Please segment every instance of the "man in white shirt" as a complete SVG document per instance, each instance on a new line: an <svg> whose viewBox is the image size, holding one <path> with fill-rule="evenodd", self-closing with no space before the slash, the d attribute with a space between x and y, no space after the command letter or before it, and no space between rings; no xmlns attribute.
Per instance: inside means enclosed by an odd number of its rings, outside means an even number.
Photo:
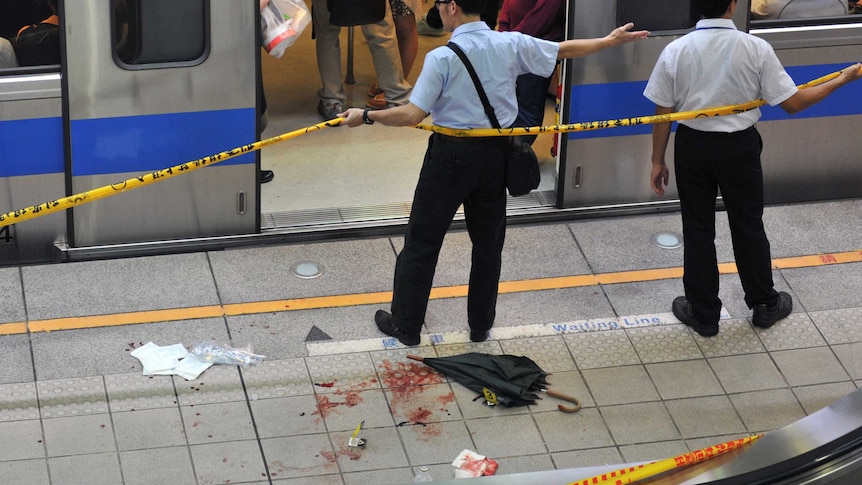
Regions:
<svg viewBox="0 0 862 485"><path fill-rule="evenodd" d="M753 309L752 324L765 329L792 312L792 298L785 292L775 292L772 277L770 247L762 222L764 199L760 156L762 141L755 126L761 115L759 108L738 114L679 121L675 138L675 174L680 199L684 238L684 295L675 299L671 308L675 316L703 336L717 335L721 302L718 296L719 280L715 248L715 204L719 188L727 211L731 232L735 258L747 305ZM779 105L792 115L820 101L840 87L861 77L860 65L856 64L831 81L803 90L797 88L766 41L737 30L731 19L737 8L737 0L696 0L703 17L696 25L696 30L669 44L660 55L644 93L656 106L656 115L745 103L762 98L771 105ZM664 159L671 128L671 122L653 124L653 139L651 185L656 194L663 195L669 173Z"/></svg>

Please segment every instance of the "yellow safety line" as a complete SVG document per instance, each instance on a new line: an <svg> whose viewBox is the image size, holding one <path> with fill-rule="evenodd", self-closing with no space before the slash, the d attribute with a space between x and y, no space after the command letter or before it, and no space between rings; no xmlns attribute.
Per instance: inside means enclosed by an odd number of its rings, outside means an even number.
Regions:
<svg viewBox="0 0 862 485"><path fill-rule="evenodd" d="M389 303L392 296L392 291L326 296L267 301L121 313L80 317L72 317L0 324L0 335L11 335L40 332L113 326L256 314ZM499 293L503 294L637 282L655 281L683 277L683 267L671 267L654 269L623 271L608 273L531 279L499 282ZM786 269L823 266L857 262L862 262L862 250L845 252L774 259L771 266L775 269ZM432 288L431 299L467 297L467 285ZM721 263L719 269L721 274L736 274L735 263Z"/></svg>
<svg viewBox="0 0 862 485"><path fill-rule="evenodd" d="M330 308L391 302L392 292L375 292L371 293L303 298L262 302L231 304L224 305L224 315L229 316L263 313L325 308Z"/></svg>
<svg viewBox="0 0 862 485"><path fill-rule="evenodd" d="M27 326L26 322L15 322L11 323L0 324L0 335L10 335L23 334L27 333Z"/></svg>
<svg viewBox="0 0 862 485"><path fill-rule="evenodd" d="M224 315L221 305L209 306L133 312L92 316L59 318L55 319L29 321L30 332L48 332L52 331L113 326L181 320L217 317L221 317Z"/></svg>

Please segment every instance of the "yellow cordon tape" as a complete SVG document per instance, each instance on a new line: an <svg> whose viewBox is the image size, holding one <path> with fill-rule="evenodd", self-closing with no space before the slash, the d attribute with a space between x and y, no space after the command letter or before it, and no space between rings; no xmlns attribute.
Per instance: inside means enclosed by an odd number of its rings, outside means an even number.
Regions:
<svg viewBox="0 0 862 485"><path fill-rule="evenodd" d="M588 131L609 128L634 126L706 117L730 115L742 113L765 105L766 101L762 99L741 104L712 108L703 110L671 113L664 115L657 115L601 121L583 122L571 124L534 127L471 129L458 129L439 126L425 125L417 125L416 128L455 137L476 137L511 136L529 134L560 133ZM797 86L800 90L826 82L839 76L845 70L840 70Z"/></svg>
<svg viewBox="0 0 862 485"><path fill-rule="evenodd" d="M339 126L344 118L336 118L321 123L239 147L213 155L116 183L0 215L0 228L70 208L137 188L201 168L293 138L327 127ZM680 112L657 116L651 116L538 127L464 130L430 125L416 125L417 128L451 136L464 137L510 136L541 133L559 133L648 124L675 121L700 117L730 115L744 112L766 104L762 99L737 105L727 106L698 111ZM802 89L826 82L840 75L844 71L841 70L797 86Z"/></svg>
<svg viewBox="0 0 862 485"><path fill-rule="evenodd" d="M730 441L666 459L634 467L626 468L571 483L567 485L602 485L607 484L620 485L629 484L658 475L667 471L702 462L709 459L726 453L739 448L751 442L760 438L762 434Z"/></svg>
<svg viewBox="0 0 862 485"><path fill-rule="evenodd" d="M244 154L258 150L264 147L327 127L339 126L343 118L336 118L328 121L239 147L216 154L113 184L37 205L3 214L0 214L0 227L18 223L111 196L192 171Z"/></svg>

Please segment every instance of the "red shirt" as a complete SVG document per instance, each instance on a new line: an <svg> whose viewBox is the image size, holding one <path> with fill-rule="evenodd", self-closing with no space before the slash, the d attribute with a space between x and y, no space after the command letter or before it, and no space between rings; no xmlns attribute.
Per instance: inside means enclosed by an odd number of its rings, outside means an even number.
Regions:
<svg viewBox="0 0 862 485"><path fill-rule="evenodd" d="M498 26L498 31L515 31L546 40L557 41L565 40L565 0L505 0L499 13Z"/></svg>

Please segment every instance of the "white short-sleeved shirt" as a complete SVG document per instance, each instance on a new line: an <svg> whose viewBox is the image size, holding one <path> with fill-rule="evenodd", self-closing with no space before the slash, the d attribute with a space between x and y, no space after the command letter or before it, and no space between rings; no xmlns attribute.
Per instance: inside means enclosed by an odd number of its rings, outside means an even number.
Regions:
<svg viewBox="0 0 862 485"><path fill-rule="evenodd" d="M738 30L730 19L701 19L696 26L696 30L670 43L661 53L645 89L644 96L659 106L672 108L680 112L740 104L761 99L773 106L779 104L794 95L798 89L779 61L772 48L766 41ZM678 123L700 131L735 132L750 128L760 119L761 113L758 108L740 114L683 120Z"/></svg>
<svg viewBox="0 0 862 485"><path fill-rule="evenodd" d="M511 126L518 113L515 85L517 77L523 74L531 73L548 78L555 68L559 47L558 43L538 39L516 32L499 32L491 30L484 22L477 21L462 25L455 29L450 40L464 51L475 69L501 127ZM436 125L459 129L486 128L491 127L470 75L457 55L448 46L440 46L426 54L422 70L414 86L410 99L411 103L433 116Z"/></svg>

